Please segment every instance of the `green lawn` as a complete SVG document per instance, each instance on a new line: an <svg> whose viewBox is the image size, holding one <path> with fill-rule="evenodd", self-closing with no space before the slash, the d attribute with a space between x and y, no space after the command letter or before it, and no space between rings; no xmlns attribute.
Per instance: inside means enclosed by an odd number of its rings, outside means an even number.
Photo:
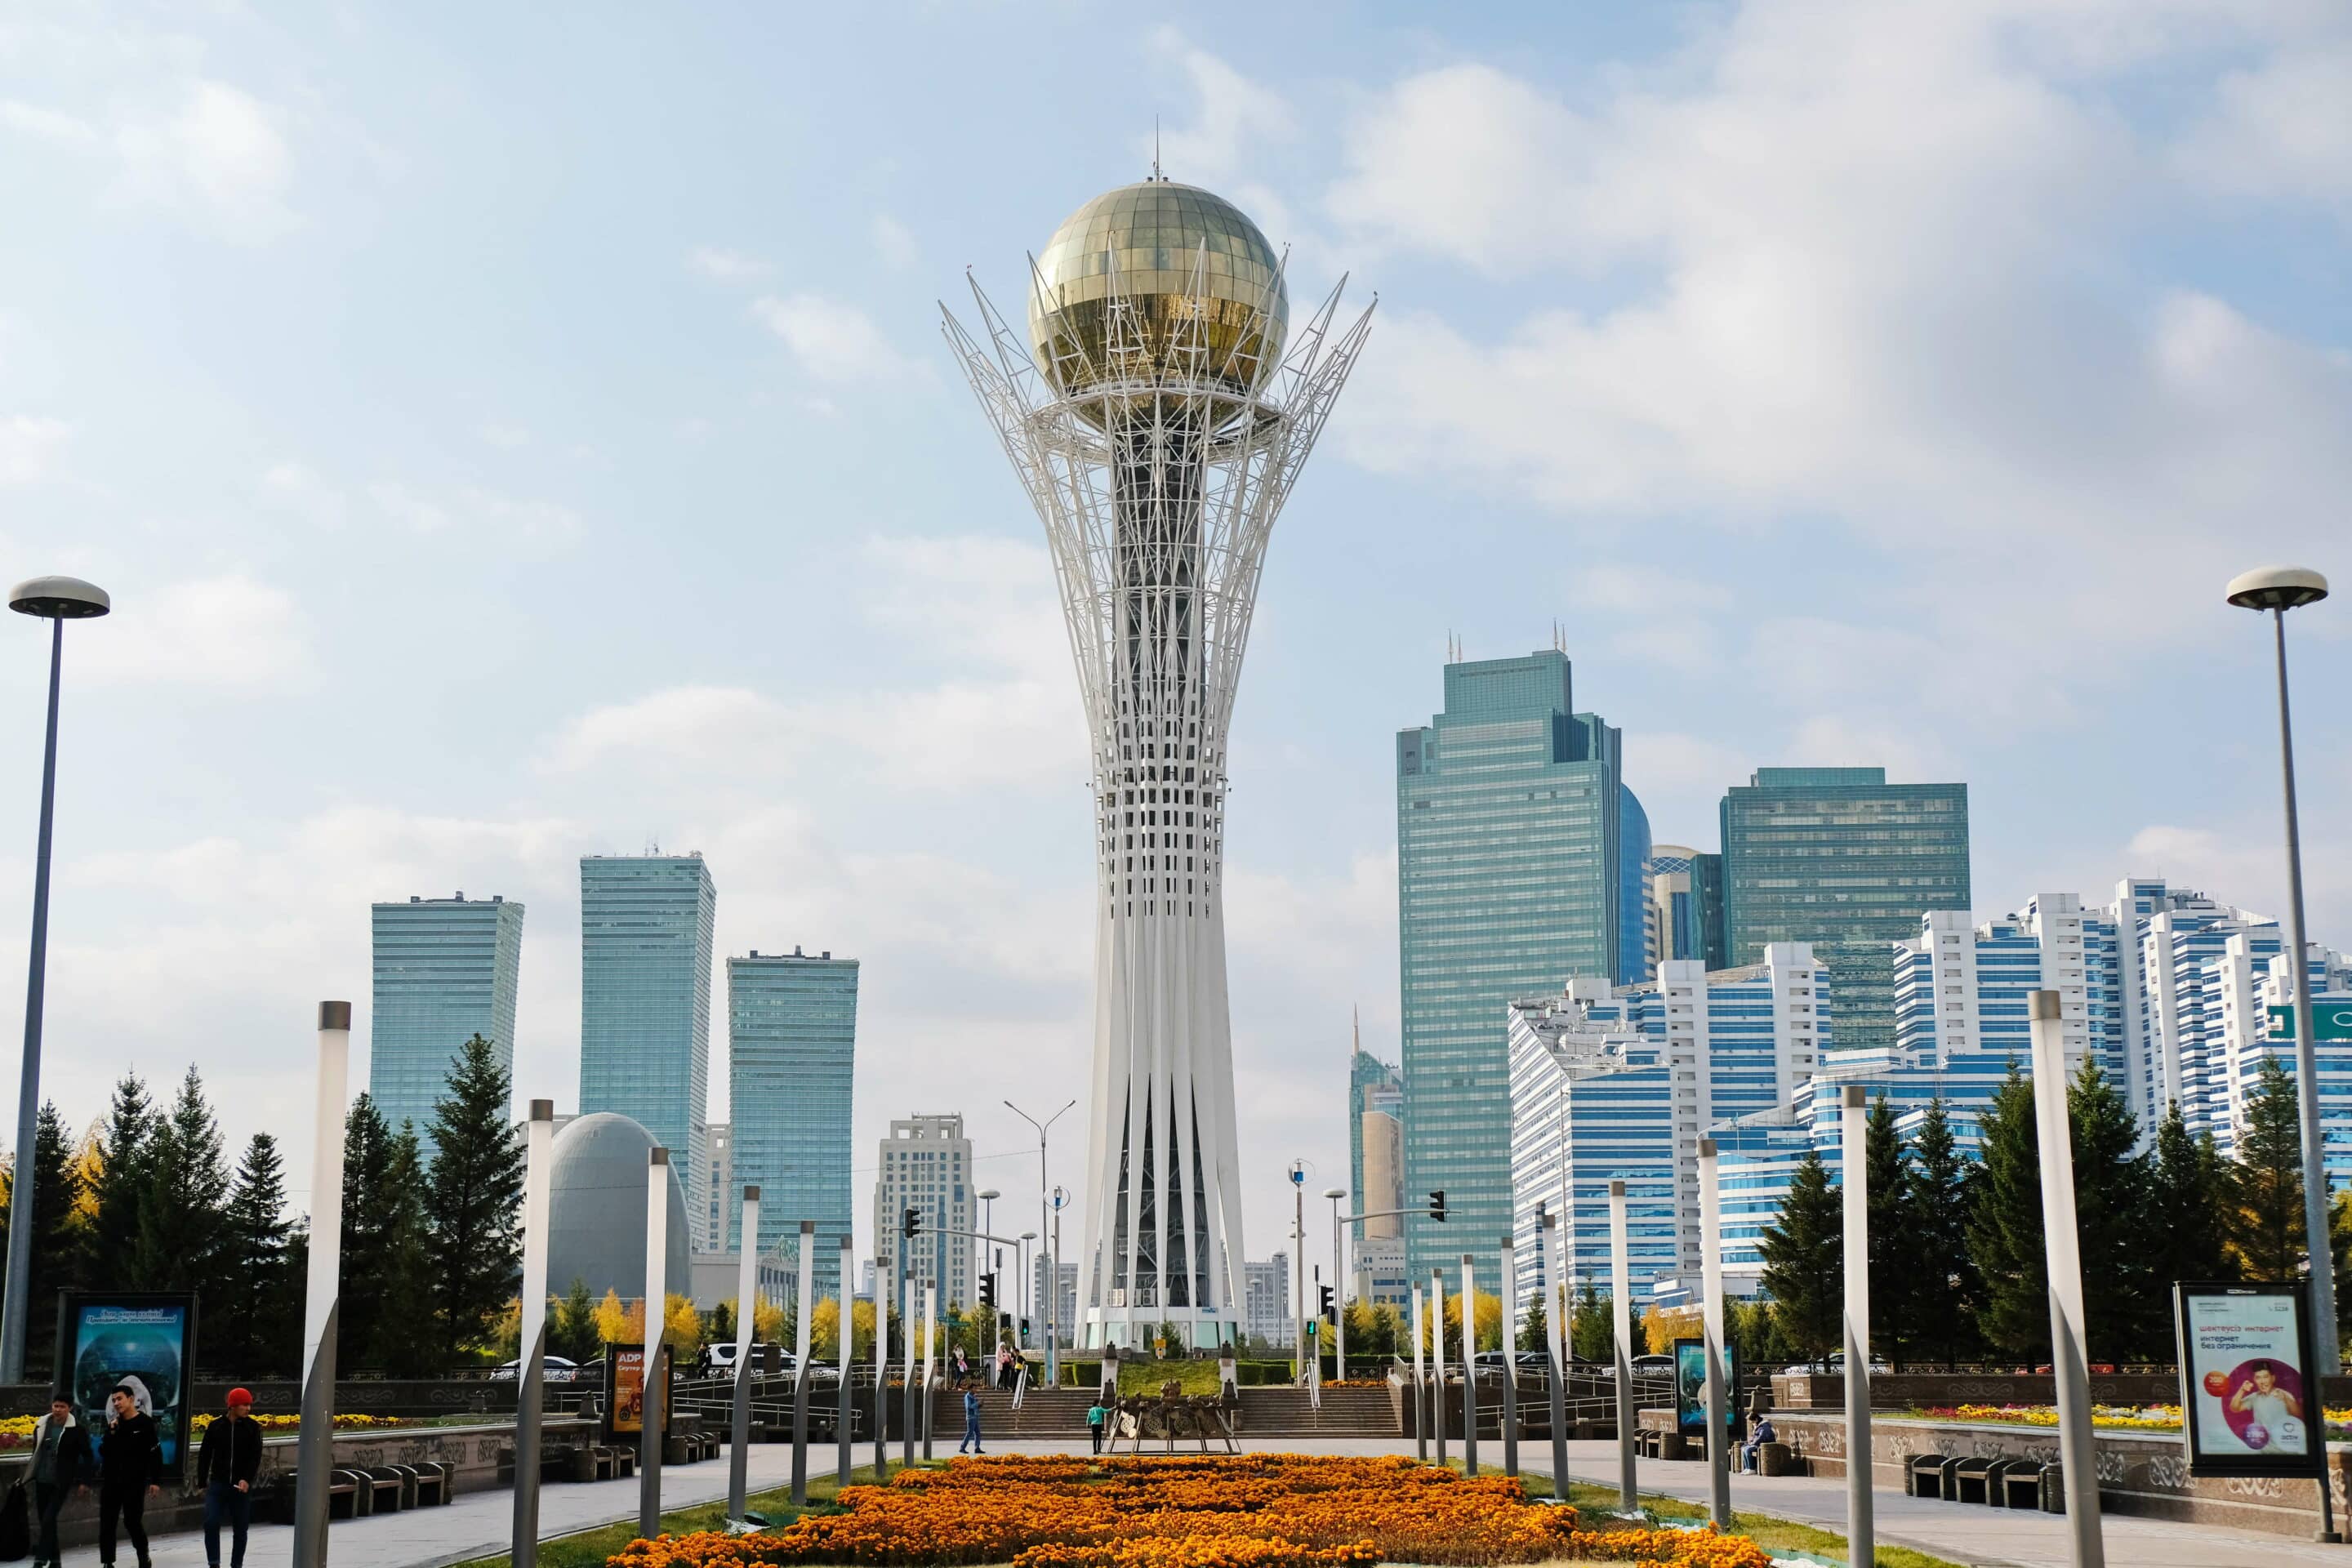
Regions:
<svg viewBox="0 0 2352 1568"><path fill-rule="evenodd" d="M1843 1535L1754 1513L1734 1513L1732 1531L1750 1537L1766 1548L1802 1551L1843 1561L1846 1544ZM1705 1520L1707 1510L1702 1506L1681 1499L1644 1494L1639 1500L1643 1507L1663 1521L1681 1522ZM1879 1568L1961 1568L1958 1564L1907 1548L1881 1544L1875 1551ZM1618 1499L1617 1489L1570 1481L1569 1501L1591 1514L1614 1511ZM1530 1496L1551 1496L1549 1480L1538 1475L1522 1477Z"/></svg>

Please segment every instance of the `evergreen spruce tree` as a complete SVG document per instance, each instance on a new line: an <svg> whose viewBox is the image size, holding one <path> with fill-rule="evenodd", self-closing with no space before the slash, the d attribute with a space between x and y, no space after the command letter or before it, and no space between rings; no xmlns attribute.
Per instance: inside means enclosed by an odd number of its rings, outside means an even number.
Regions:
<svg viewBox="0 0 2352 1568"><path fill-rule="evenodd" d="M1570 1352L1576 1360L1614 1365L1612 1296L1600 1293L1595 1283L1588 1279L1576 1300L1570 1320Z"/></svg>
<svg viewBox="0 0 2352 1568"><path fill-rule="evenodd" d="M292 1269L291 1225L287 1215L282 1158L273 1135L262 1131L252 1138L236 1173L225 1208L221 1278L217 1298L206 1300L204 1321L209 1358L227 1374L243 1379L300 1374L302 1282Z"/></svg>
<svg viewBox="0 0 2352 1568"><path fill-rule="evenodd" d="M1517 1336L1516 1349L1522 1351L1542 1351L1547 1347L1549 1324L1543 1296L1539 1294L1531 1300L1528 1311L1523 1315Z"/></svg>
<svg viewBox="0 0 2352 1568"><path fill-rule="evenodd" d="M2238 1262L2228 1248L2231 1195L2230 1173L2210 1134L2191 1135L2176 1101L2158 1126L2150 1170L2146 1233L2150 1259L2149 1288L2168 1309L2170 1285L2179 1281L2232 1280L2239 1277Z"/></svg>
<svg viewBox="0 0 2352 1568"><path fill-rule="evenodd" d="M2010 1357L2036 1365L2049 1357L2049 1309L2033 1088L2012 1061L2011 1071L1979 1120L1979 1159L1969 1227L1969 1256L1985 1289L1978 1312L1978 1328L1987 1343Z"/></svg>
<svg viewBox="0 0 2352 1568"><path fill-rule="evenodd" d="M583 1279L575 1276L562 1297L552 1300L548 1322L548 1352L583 1364L601 1354L602 1342L595 1327L595 1305Z"/></svg>
<svg viewBox="0 0 2352 1568"><path fill-rule="evenodd" d="M1840 1342L1843 1301L1843 1220L1841 1201L1817 1152L1809 1147L1794 1173L1778 1219L1760 1233L1759 1244L1764 1264L1760 1284L1775 1306L1780 1329L1801 1359L1821 1363Z"/></svg>
<svg viewBox="0 0 2352 1568"><path fill-rule="evenodd" d="M2294 1083L2273 1057L2266 1056L2260 1064L2255 1089L2248 1098L2236 1145L2235 1197L2231 1248L2248 1279L2258 1281L2285 1281L2294 1279L2305 1264L2303 1196L2299 1117Z"/></svg>
<svg viewBox="0 0 2352 1568"><path fill-rule="evenodd" d="M520 1210L525 1159L523 1148L511 1131L509 1077L496 1061L492 1044L477 1034L461 1047L429 1131L432 1152L428 1202L430 1225L427 1246L442 1337L438 1360L453 1367L478 1347L520 1286Z"/></svg>
<svg viewBox="0 0 2352 1568"><path fill-rule="evenodd" d="M362 1369L385 1370L380 1355L380 1330L394 1293L387 1238L391 1224L388 1185L392 1136L371 1096L363 1091L355 1098L347 1115L341 1222L341 1287L338 1313L338 1371L346 1374Z"/></svg>
<svg viewBox="0 0 2352 1568"><path fill-rule="evenodd" d="M417 1135L412 1123L405 1122L388 1141L383 1184L375 1197L386 1214L381 1241L385 1303L376 1326L374 1361L397 1377L419 1377L443 1372L444 1333L437 1318L425 1164Z"/></svg>
<svg viewBox="0 0 2352 1568"><path fill-rule="evenodd" d="M117 1288L135 1258L141 1237L141 1217L149 1174L149 1148L157 1132L155 1108L142 1079L131 1073L117 1083L104 1123L98 1183L92 1195L94 1208L81 1285L87 1289Z"/></svg>
<svg viewBox="0 0 2352 1568"><path fill-rule="evenodd" d="M2169 1337L2164 1329L2167 1314L2156 1287L2146 1230L2150 1193L2148 1160L2139 1151L2139 1127L2121 1095L2093 1057L2086 1056L2067 1091L2078 1235L2085 1287L2085 1348L2093 1360L2117 1362L2151 1358Z"/></svg>
<svg viewBox="0 0 2352 1568"><path fill-rule="evenodd" d="M1969 1251L1970 1164L1958 1150L1945 1103L1938 1095L1927 1107L1914 1142L1903 1218L1916 1279L1910 1289L1919 1321L1912 1338L1916 1352L1936 1356L1955 1369L1963 1354L1974 1354L1974 1323L1982 1303L1983 1287Z"/></svg>
<svg viewBox="0 0 2352 1568"><path fill-rule="evenodd" d="M145 1173L138 1207L136 1240L131 1253L131 1274L147 1290L194 1290L208 1301L220 1287L226 1206L231 1179L225 1162L223 1141L196 1069L191 1065L166 1116L158 1122L144 1154Z"/></svg>
<svg viewBox="0 0 2352 1568"><path fill-rule="evenodd" d="M1870 1106L1865 1121L1869 1273L1874 1347L1899 1373L1918 1335L1922 1304L1916 1240L1907 1222L1908 1199L1905 1152L1887 1096L1882 1091Z"/></svg>

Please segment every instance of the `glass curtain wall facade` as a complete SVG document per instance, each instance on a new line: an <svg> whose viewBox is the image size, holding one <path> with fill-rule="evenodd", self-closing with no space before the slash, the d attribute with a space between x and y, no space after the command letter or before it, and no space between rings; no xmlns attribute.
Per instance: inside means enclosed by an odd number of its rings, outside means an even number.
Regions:
<svg viewBox="0 0 2352 1568"><path fill-rule="evenodd" d="M1393 1141L1401 1135L1403 1098L1402 1079L1397 1068L1362 1050L1360 1042L1351 1049L1349 1101L1351 1206L1359 1213L1402 1207L1402 1169L1390 1155ZM1402 1236L1402 1217L1356 1222L1350 1228L1358 1242L1369 1237L1395 1237ZM1367 1144L1372 1149L1368 1163Z"/></svg>
<svg viewBox="0 0 2352 1568"><path fill-rule="evenodd" d="M467 900L461 892L449 900L418 898L372 905L373 977L369 1094L393 1130L413 1122L429 1160L433 1149L425 1134L446 1088L453 1059L466 1042L477 1033L491 1042L499 1065L511 1075L520 937L525 906L499 899Z"/></svg>
<svg viewBox="0 0 2352 1568"><path fill-rule="evenodd" d="M1970 895L1968 798L1963 783L1888 784L1884 768L1759 768L1747 786L1731 787L1721 805L1727 956L1733 965L1754 963L1769 942L1807 942L1828 972L1841 1048L1891 1048L1895 1041L1895 944L1916 935L1923 912L1969 908Z"/></svg>
<svg viewBox="0 0 2352 1568"><path fill-rule="evenodd" d="M713 879L698 853L683 856L586 857L582 859L582 1037L580 1114L609 1111L629 1117L644 1126L686 1172L688 1214L697 1233L704 1229L709 1211L707 1129L709 1023L716 893Z"/></svg>
<svg viewBox="0 0 2352 1568"><path fill-rule="evenodd" d="M859 963L824 952L817 956L761 954L758 951L728 960L730 1123L734 1180L762 1187L759 1251L782 1254L797 1264L800 1221L815 1221L814 1290L821 1297L837 1287L839 1248L852 1236L851 1120ZM730 1244L740 1246L740 1207L730 1221ZM954 1281L942 1277L943 1300Z"/></svg>
<svg viewBox="0 0 2352 1568"><path fill-rule="evenodd" d="M1632 982L1642 969L1641 860L1649 847L1646 821L1622 782L1619 731L1573 706L1570 660L1549 649L1521 658L1450 663L1444 670L1444 709L1425 727L1401 731L1396 743L1403 1076L1406 1084L1405 1187L1416 1212L1407 1221L1407 1264L1415 1278L1471 1253L1482 1272L1499 1269L1500 1239L1512 1230L1509 1076L1505 1005L1580 975ZM1434 1224L1423 1209L1429 1191L1446 1192L1451 1219Z"/></svg>

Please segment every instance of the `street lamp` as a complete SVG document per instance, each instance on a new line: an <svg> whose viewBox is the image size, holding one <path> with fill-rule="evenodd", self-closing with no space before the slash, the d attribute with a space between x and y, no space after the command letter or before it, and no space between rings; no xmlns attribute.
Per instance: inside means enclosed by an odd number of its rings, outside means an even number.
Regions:
<svg viewBox="0 0 2352 1568"><path fill-rule="evenodd" d="M1342 1223L1339 1205L1348 1195L1347 1189L1334 1188L1325 1190L1324 1195L1332 1202L1332 1227L1335 1382L1345 1378L1344 1350L1345 1276L1342 1268Z"/></svg>
<svg viewBox="0 0 2352 1568"><path fill-rule="evenodd" d="M1041 1122L1008 1100L1003 1102L1036 1130L1039 1140L1040 1167L1040 1236L1049 1230L1050 1185L1047 1172L1047 1135L1051 1125L1076 1104L1075 1098ZM1043 1311L1048 1381L1049 1387L1057 1370L1053 1303L1055 1259L1050 1259L1047 1270L1047 1299Z"/></svg>
<svg viewBox="0 0 2352 1568"><path fill-rule="evenodd" d="M1024 1322L1034 1315L1034 1287L1031 1275L1030 1254L1032 1245L1038 1240L1039 1232L1026 1231L1020 1234L1019 1261L1022 1315Z"/></svg>
<svg viewBox="0 0 2352 1568"><path fill-rule="evenodd" d="M2229 604L2273 615L2281 730L2283 784L2289 895L2289 941L2308 1259L2316 1359L2323 1372L2332 1373L2339 1366L2327 1210L2327 1186L2321 1142L2315 1045L2310 994L2284 620L2284 612L2326 598L2328 586L2323 574L2306 568L2274 566L2251 570L2231 580L2225 590Z"/></svg>
<svg viewBox="0 0 2352 1568"><path fill-rule="evenodd" d="M1287 1168L1286 1174L1294 1188L1294 1243L1291 1266L1294 1286L1294 1365L1297 1383L1303 1385L1307 1382L1307 1358L1308 1348L1306 1342L1304 1300L1306 1265L1303 1240L1303 1184L1309 1168L1307 1162L1295 1159Z"/></svg>
<svg viewBox="0 0 2352 1568"><path fill-rule="evenodd" d="M0 1307L0 1384L21 1383L27 1326L40 1066L63 625L66 620L100 617L111 610L109 594L90 583L68 576L47 576L21 582L10 593L12 610L53 621L43 775L38 828L16 1163L11 1198L5 1307Z"/></svg>
<svg viewBox="0 0 2352 1568"><path fill-rule="evenodd" d="M995 1247L992 1224L992 1203L1001 1194L996 1188L981 1189L974 1194L983 1205L982 1244L985 1249L981 1273L990 1273L1001 1265L1001 1253ZM990 1322L986 1344L992 1346L1001 1342L1002 1324L1001 1321Z"/></svg>

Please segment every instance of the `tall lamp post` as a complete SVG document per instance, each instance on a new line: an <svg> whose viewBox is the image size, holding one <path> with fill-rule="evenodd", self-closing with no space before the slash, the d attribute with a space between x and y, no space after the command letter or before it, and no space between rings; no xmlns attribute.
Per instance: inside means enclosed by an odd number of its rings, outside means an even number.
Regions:
<svg viewBox="0 0 2352 1568"><path fill-rule="evenodd" d="M21 582L9 593L11 609L53 622L43 773L39 812L15 1175L12 1190L4 1307L0 1307L0 1384L21 1384L29 1315L29 1290L42 1032L44 1010L46 952L64 621L100 617L110 612L110 598L105 591L76 577L48 576Z"/></svg>
<svg viewBox="0 0 2352 1568"><path fill-rule="evenodd" d="M1324 1195L1332 1202L1332 1254L1334 1319L1335 1381L1344 1380L1346 1283L1342 1267L1343 1231L1340 1204L1348 1195L1347 1189L1335 1188L1325 1190Z"/></svg>
<svg viewBox="0 0 2352 1568"><path fill-rule="evenodd" d="M1050 1181L1047 1172L1047 1137L1051 1125L1076 1104L1075 1098L1042 1121L1007 1100L1003 1103L1034 1127L1038 1134L1040 1163L1040 1237L1050 1236ZM1045 1266L1046 1299L1043 1306L1047 1384L1051 1387L1057 1369L1055 1328L1055 1298L1057 1294L1057 1250L1048 1252L1041 1240L1040 1256Z"/></svg>
<svg viewBox="0 0 2352 1568"><path fill-rule="evenodd" d="M1047 1288L1050 1294L1047 1383L1048 1387L1058 1387L1057 1342L1051 1331L1058 1326L1060 1302L1059 1270L1063 1267L1060 1235L1060 1215L1070 1200L1068 1190L1057 1183L1051 1190L1050 1201L1052 1211L1051 1254L1053 1261L1047 1271ZM1074 1330L1077 1327L1074 1321L1069 1327ZM1076 1313L1073 1301L1073 1317Z"/></svg>
<svg viewBox="0 0 2352 1568"><path fill-rule="evenodd" d="M2321 574L2305 568L2277 566L2251 570L2231 580L2225 590L2229 604L2273 615L2281 732L2283 788L2289 899L2289 939L2307 1247L2315 1351L2323 1373L2333 1374L2340 1365L2331 1268L2321 1266L2320 1260L2331 1258L2327 1185L2321 1140L2315 1029L2311 1005L2284 619L2285 611L2315 603L2328 596L2327 582Z"/></svg>

